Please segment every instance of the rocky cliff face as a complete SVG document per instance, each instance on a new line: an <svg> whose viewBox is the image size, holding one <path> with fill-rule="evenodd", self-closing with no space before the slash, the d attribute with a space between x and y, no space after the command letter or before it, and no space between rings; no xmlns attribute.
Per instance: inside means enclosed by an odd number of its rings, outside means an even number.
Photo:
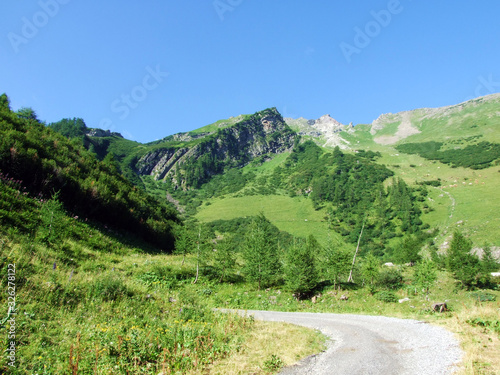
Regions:
<svg viewBox="0 0 500 375"><path fill-rule="evenodd" d="M111 130L105 130L97 128L91 128L93 129L88 129L88 131L86 134L86 136L91 137L108 137L115 136L120 138L124 138L123 137L120 133L114 132L109 131Z"/></svg>
<svg viewBox="0 0 500 375"><path fill-rule="evenodd" d="M136 164L136 170L142 175L151 175L157 180L168 179L178 188L185 188L197 187L206 182L214 175L223 172L225 168L244 166L255 158L267 154L279 154L291 149L297 136L286 124L277 110L272 108L257 113L231 126L212 133L206 133L195 139L191 137L180 135L176 136L176 141L182 140L191 141L184 147L180 146L168 147L168 143L163 147L159 147L141 157Z"/></svg>
<svg viewBox="0 0 500 375"><path fill-rule="evenodd" d="M327 113L316 120L307 120L303 118L294 119L290 118L285 119L286 123L300 135L302 135L310 137L323 147L334 147L338 146L342 149L349 149L349 143L341 136L340 132L347 132L349 133L353 131L352 123L348 125L344 125L333 118Z"/></svg>

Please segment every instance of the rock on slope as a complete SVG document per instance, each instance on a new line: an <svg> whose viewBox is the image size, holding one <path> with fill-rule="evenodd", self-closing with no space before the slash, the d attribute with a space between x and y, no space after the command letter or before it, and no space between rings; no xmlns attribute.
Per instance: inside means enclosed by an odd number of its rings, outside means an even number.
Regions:
<svg viewBox="0 0 500 375"><path fill-rule="evenodd" d="M293 146L296 135L288 126L275 107L257 113L233 125L211 132L189 136L180 137L174 140L186 142L179 146L179 142L171 146L167 143L162 147L158 147L142 156L136 164L136 169L140 175L150 175L157 179L169 179L178 187L187 188L199 185L207 181L214 175L223 172L226 167L242 167L257 157L269 154L278 154L290 150Z"/></svg>
<svg viewBox="0 0 500 375"><path fill-rule="evenodd" d="M342 149L349 149L349 142L341 136L341 132L352 132L353 128L352 123L348 125L344 125L333 118L327 113L316 120L308 120L301 117L297 119L289 118L284 118L287 124L300 135L311 137L323 147L334 147L338 146Z"/></svg>

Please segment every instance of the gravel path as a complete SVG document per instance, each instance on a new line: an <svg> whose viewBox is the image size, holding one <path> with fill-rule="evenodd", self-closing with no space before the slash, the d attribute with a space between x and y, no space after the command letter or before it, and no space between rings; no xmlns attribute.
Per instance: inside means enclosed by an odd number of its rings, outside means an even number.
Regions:
<svg viewBox="0 0 500 375"><path fill-rule="evenodd" d="M297 313L247 310L238 312L242 314L254 315L256 319L268 321L281 321L317 329L331 339L325 352L309 357L297 365L283 370L280 374L312 374L316 375L327 374L347 374L420 375L431 374L436 375L453 373L462 356L459 344L450 331L420 321L385 317L343 314L309 313Z"/></svg>

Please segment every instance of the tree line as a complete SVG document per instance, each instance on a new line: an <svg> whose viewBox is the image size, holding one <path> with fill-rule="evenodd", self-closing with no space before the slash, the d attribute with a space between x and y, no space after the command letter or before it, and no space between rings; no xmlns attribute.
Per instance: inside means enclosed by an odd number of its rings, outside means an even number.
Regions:
<svg viewBox="0 0 500 375"><path fill-rule="evenodd" d="M0 98L0 169L2 175L17 181L31 197L39 197L50 200L56 193L66 210L81 217L87 218L140 237L160 249L172 251L174 244L172 229L174 224L179 221L175 209L165 203L157 201L142 190L133 185L121 173L111 154L100 161L95 155L84 148L79 140L70 140L39 121L34 110L22 107L18 112L11 111L8 97L4 93Z"/></svg>
<svg viewBox="0 0 500 375"><path fill-rule="evenodd" d="M305 239L282 234L262 213L240 224L246 228L240 233L236 230L222 234L209 225L198 223L190 227L189 225L178 226L176 232L176 252L185 256L189 255L195 259L196 269L196 283L201 275L222 282L236 282L235 274L243 277L243 281L253 283L258 290L273 287L282 287L293 293L298 298L308 297L325 286L346 287L352 280L356 285L369 288L373 293L378 289L394 290L403 287L405 282L410 283L427 294L437 278L437 271L441 269L450 271L461 286L467 289L489 285L489 272L500 267L487 246L482 260L470 253L473 244L460 233L456 231L447 254L441 255L431 252L432 256L421 256L422 244L417 238L408 237L400 241L392 258L397 264L406 264L412 267L412 280L405 280L399 268L382 268L382 260L371 252L366 252L361 256L354 258L355 250L339 246L331 241L323 246L312 235Z"/></svg>

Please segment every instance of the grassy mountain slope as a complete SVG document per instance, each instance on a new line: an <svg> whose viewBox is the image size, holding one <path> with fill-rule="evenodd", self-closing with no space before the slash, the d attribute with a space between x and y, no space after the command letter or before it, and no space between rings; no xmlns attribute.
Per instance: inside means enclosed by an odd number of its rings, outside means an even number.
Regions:
<svg viewBox="0 0 500 375"><path fill-rule="evenodd" d="M10 110L7 97L3 95L3 104L0 108L0 128L2 135L0 142L0 178L6 182L18 185L29 196L41 199L50 199L56 195L66 209L75 215L108 225L116 230L139 236L160 248L167 250L173 250L172 226L178 219L174 209L170 205L156 201L143 191L134 186L118 172L115 164L110 158L100 162L93 153L89 152L78 142L69 140L51 129L46 127L35 118L24 118ZM3 217L9 218L9 212L3 211Z"/></svg>
<svg viewBox="0 0 500 375"><path fill-rule="evenodd" d="M488 372L498 366L498 281L486 280L469 286L484 285L497 290L457 290L457 283L435 253L439 271L431 268L427 275L435 273L439 280L429 282L430 294L426 295L416 267L400 265L393 268L380 267L380 260L365 253L369 251L388 258L401 248L431 246L427 224L439 227L438 241L447 241L453 227L465 230L476 243L489 238L495 244L497 211L473 213L476 206L496 208L498 165L479 170L452 166L414 154L402 153L395 148L406 140L393 119L372 134L372 126L363 126L341 135L375 153L323 150L312 142L292 142L293 148L267 147L279 138L268 115L279 120L278 113L266 111L233 124L225 124L212 134L200 131L145 146L122 141L123 157L134 167L145 154L177 152L182 148L215 151L207 162L221 169L196 185L174 184L150 174L140 176L146 189L160 199L191 209L185 216L206 221L265 213L279 228L303 237L313 234L325 245L331 237L334 246L326 250L312 240L291 239L275 230L265 232L268 245L279 241L277 264L287 266L266 290L257 290L244 267L245 253L234 253L236 246L220 233L203 234L200 226L194 228L187 257L152 253L163 244L145 242L148 233L169 233L175 217L170 210L124 179L109 153L100 161L77 142L58 135L33 118L25 118L11 111L5 96L0 99L0 123L3 136L0 145L2 174L0 180L0 271L7 276L10 263L15 265L16 300L18 311L16 318L17 370L9 367L5 356L0 364L4 373L91 373L113 373L206 372L211 363L235 353L244 354L259 343L283 339L292 331L282 327L272 340L264 335L268 329L249 320L215 313L211 307L223 307L381 314L417 318L440 323L459 333L469 354L464 363L470 373ZM318 282L302 301L292 297L289 281L299 278L290 271L291 253L309 248L314 256L307 263L317 265ZM245 159L233 160L227 150L230 133L246 134L243 125L265 132L255 143L258 151ZM266 372L281 356L288 344L281 342L250 362L252 370ZM361 253L353 273L355 283L346 283L354 249L361 231ZM465 134L444 145L450 148L478 143ZM441 315L432 311L430 303L447 300L451 311ZM343 258L347 260L335 277L324 264ZM318 336L310 333L292 346L313 344L319 351ZM0 325L4 347L8 346L7 334L9 310ZM254 236L235 238L243 244L261 231L247 223L243 227ZM75 208L103 213L87 220ZM217 278L217 267L229 259L235 261ZM112 136L105 149L119 148L120 137ZM383 136L401 138L394 144L373 141ZM144 238L142 242L123 235L123 228ZM491 195L470 199L470 191ZM7 293L1 294L0 302L7 307ZM296 136L283 126L288 140ZM197 159L183 159L198 167ZM490 214L493 224L482 220ZM393 303L407 296L407 303ZM426 181L432 184L422 186L414 183ZM219 372L229 372L227 363ZM467 220L455 221L460 214ZM178 240L176 250L183 251Z"/></svg>
<svg viewBox="0 0 500 375"><path fill-rule="evenodd" d="M399 151L397 147L403 144L423 144L430 141L443 143L442 150L465 150L467 146L476 145L483 141L500 144L500 94L495 94L452 106L432 109L419 109L412 111L394 114L382 115L370 125L357 125L353 133L342 133L342 137L349 142L353 150L361 149L381 152L381 157L378 162L386 165L399 177L412 184L428 181L440 181L437 187L429 187L429 198L426 203L434 210L423 216L424 222L441 229L437 240L440 245L445 244L455 229L461 229L480 247L487 243L500 247L500 236L497 230L500 223L500 194L498 189L500 182L500 167L493 161L491 167L479 170L470 168L458 167L422 157L416 154L409 154Z"/></svg>
<svg viewBox="0 0 500 375"><path fill-rule="evenodd" d="M381 152L376 163L385 165L410 185L434 180L439 181L439 186L428 186L429 193L426 204L430 207L422 217L423 222L440 229L440 233L436 239L440 245L446 242L447 236L457 228L463 229L474 241L477 246L481 246L486 242L496 246L500 246L500 239L495 230L499 219L494 213L500 209L498 191L498 168L493 161L491 167L480 170L458 167L399 151L397 147L402 144L420 144L431 141L442 142L442 151L466 148L484 141L495 143L500 141L500 95L496 94L447 107L419 109L400 113L382 115L371 124L352 127L337 123L327 115L316 121L285 119L294 130L302 133L304 138L315 140L321 145L339 145L347 151L362 150ZM190 150L224 132L230 131L239 124L245 124L252 116L243 115L226 120L222 120L187 133L178 134L144 145L127 143L122 139L112 139L106 149L114 153L126 176L156 195L160 199L165 199L168 194L193 216L200 205L213 203L211 199L219 200L223 197L260 196L254 202L267 202L267 194L276 194L270 183L262 183L262 177L271 175L274 168L284 162L286 153L262 155L263 159L253 161L236 174L245 175L244 179L227 178L223 175L230 170L230 165L224 162L223 167L216 166L215 160L200 160L201 154L217 154L216 149L206 150L195 157L184 167L175 159L180 150ZM177 180L183 181L187 178L191 186L196 181L206 182L219 172L223 182L201 186L198 182L195 190L179 191ZM248 210L240 205L240 201L234 200L234 214L249 215L255 211L251 204ZM146 179L148 174L161 179L169 175L167 186ZM321 230L291 230L295 233L316 233L322 238L326 238ZM298 213L303 204L293 199L288 201L287 206L295 205ZM207 213L219 206L202 206L207 218L212 215ZM273 222L277 225L279 215L273 215ZM278 194L289 194L278 188ZM328 130L329 123L333 123L333 130ZM242 164L250 163L251 157ZM282 214L287 217L287 208ZM231 207L228 201L223 204ZM205 192L207 186L211 193ZM163 163L157 163L163 157ZM138 173L143 181L137 178Z"/></svg>
<svg viewBox="0 0 500 375"><path fill-rule="evenodd" d="M267 341L271 330L279 330L285 337L273 339L277 346L264 350L265 359L247 352L244 357L259 371L271 355L285 356L285 345L293 345L292 361L321 350L322 338L309 330L273 324L256 323L252 320L212 311L212 302L207 299L207 281L193 286L195 262L191 256L183 263L182 257L157 253L144 242L132 242L108 228L75 217L66 211L56 199L46 200L29 197L16 181L0 181L0 272L5 276L3 286L11 292L1 294L2 316L0 323L0 343L5 348L15 348L14 357L5 355L0 356L0 373L8 374L114 373L155 374L167 370L183 373L201 373L213 363L241 351L243 347L254 346L257 339ZM307 343L313 343L311 347L289 339L289 335L298 335Z"/></svg>
<svg viewBox="0 0 500 375"><path fill-rule="evenodd" d="M251 196L231 197L209 200L210 205L203 205L196 216L197 219L203 222L209 222L217 220L230 220L240 217L257 216L261 212L275 225L281 230L295 235L301 237L306 238L310 235L314 235L322 244L326 244L329 240L329 236L333 236L338 243L344 244L344 242L337 233L328 230L327 222L324 217L324 212L314 210L311 200L301 197L293 198L283 195L253 195Z"/></svg>
<svg viewBox="0 0 500 375"><path fill-rule="evenodd" d="M255 323L250 319L215 312L206 297L211 279L203 276L203 283L193 284L195 259L167 255L161 250L172 250L168 242L173 222L179 221L173 211L135 187L118 173L115 165L108 157L100 161L77 141L71 141L46 127L34 118L24 118L10 110L6 96L0 98L0 153L0 271L4 288L10 292L1 294L0 342L3 348L10 348L9 355L0 356L0 373L5 374L117 373L156 374L162 371L185 373L202 373L209 365L241 350L244 345L252 345L256 339L267 341L268 329L278 329L287 336L299 334L305 343L313 343L312 349L294 341L293 360L321 350L321 336L309 330ZM246 354L256 371L263 371L271 355L284 356L286 345L276 337L276 346L264 351L265 358Z"/></svg>

